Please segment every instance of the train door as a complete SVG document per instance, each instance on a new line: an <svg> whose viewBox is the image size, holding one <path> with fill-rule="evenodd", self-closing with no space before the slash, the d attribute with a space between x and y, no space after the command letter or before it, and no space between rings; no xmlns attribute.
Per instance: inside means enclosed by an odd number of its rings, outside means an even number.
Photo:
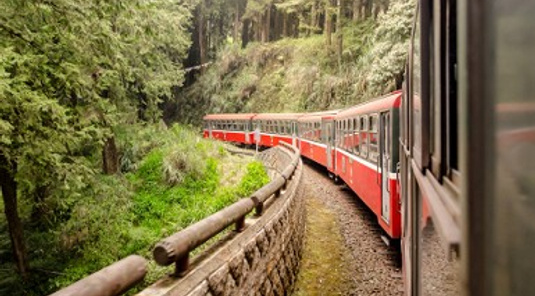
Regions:
<svg viewBox="0 0 535 296"><path fill-rule="evenodd" d="M391 209L390 196L390 189L389 178L390 166L391 154L390 150L391 132L391 117L390 112L385 112L380 114L380 144L380 158L381 169L382 207L381 214L384 221L388 223L390 222L390 213Z"/></svg>
<svg viewBox="0 0 535 296"><path fill-rule="evenodd" d="M334 129L334 121L331 119L322 119L323 133L324 136L322 140L323 142L326 146L326 161L327 167L329 171L333 171L334 170L333 163Z"/></svg>

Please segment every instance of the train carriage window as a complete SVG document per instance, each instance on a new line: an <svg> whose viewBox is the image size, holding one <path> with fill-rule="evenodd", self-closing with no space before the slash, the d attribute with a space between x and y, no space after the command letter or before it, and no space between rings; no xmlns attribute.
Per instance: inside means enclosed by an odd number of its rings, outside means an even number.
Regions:
<svg viewBox="0 0 535 296"><path fill-rule="evenodd" d="M291 135L291 125L290 121L285 121L285 134L290 135Z"/></svg>
<svg viewBox="0 0 535 296"><path fill-rule="evenodd" d="M346 149L346 127L347 121L345 119L342 121L342 125L341 144L342 149Z"/></svg>
<svg viewBox="0 0 535 296"><path fill-rule="evenodd" d="M340 147L340 129L342 125L340 124L342 124L339 120L337 121L336 122L336 135L335 133L336 140L335 138L336 143L336 147Z"/></svg>
<svg viewBox="0 0 535 296"><path fill-rule="evenodd" d="M375 114L369 117L369 126L368 141L369 145L368 156L369 160L374 161L372 162L377 162L378 158L378 133L377 135L378 129L378 116L379 115Z"/></svg>
<svg viewBox="0 0 535 296"><path fill-rule="evenodd" d="M346 138L346 150L350 151L352 147L351 135L352 133L352 121L349 117L346 121L347 121Z"/></svg>
<svg viewBox="0 0 535 296"><path fill-rule="evenodd" d="M339 125L338 142L338 147L341 148L342 148L343 138L343 120L341 120L340 122L339 120Z"/></svg>
<svg viewBox="0 0 535 296"><path fill-rule="evenodd" d="M354 154L359 155L360 153L360 149L359 145L360 139L359 140L360 130L360 122L359 117L356 117L353 119L354 123L354 133L353 150Z"/></svg>
<svg viewBox="0 0 535 296"><path fill-rule="evenodd" d="M360 117L360 127L361 129L359 141L360 140L359 148L360 146L360 152L362 157L365 158L368 156L368 116L364 115Z"/></svg>
<svg viewBox="0 0 535 296"><path fill-rule="evenodd" d="M338 128L337 141L337 145L340 149L342 145L341 146L342 140L342 121L339 121L338 124Z"/></svg>
<svg viewBox="0 0 535 296"><path fill-rule="evenodd" d="M316 122L315 125L316 125L315 140L316 141L320 141L321 130L321 126L319 122Z"/></svg>
<svg viewBox="0 0 535 296"><path fill-rule="evenodd" d="M322 141L321 138L323 134L322 125L320 121L317 122L318 128L317 141L320 142Z"/></svg>
<svg viewBox="0 0 535 296"><path fill-rule="evenodd" d="M340 148L344 149L345 137L345 120L342 120L341 122L340 139Z"/></svg>
<svg viewBox="0 0 535 296"><path fill-rule="evenodd" d="M352 152L353 150L353 142L354 142L353 138L354 132L354 128L353 119L349 118L349 123L348 140L348 151Z"/></svg>

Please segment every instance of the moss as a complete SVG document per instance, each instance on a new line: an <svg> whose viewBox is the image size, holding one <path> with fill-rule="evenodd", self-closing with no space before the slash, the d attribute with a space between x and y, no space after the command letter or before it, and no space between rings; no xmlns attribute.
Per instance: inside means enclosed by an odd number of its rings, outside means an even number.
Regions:
<svg viewBox="0 0 535 296"><path fill-rule="evenodd" d="M309 198L307 201L307 222L305 242L300 269L294 295L345 295L349 294L351 287L351 276L347 264L348 251L345 247L343 239L339 231L338 221L336 215L330 211L315 198Z"/></svg>

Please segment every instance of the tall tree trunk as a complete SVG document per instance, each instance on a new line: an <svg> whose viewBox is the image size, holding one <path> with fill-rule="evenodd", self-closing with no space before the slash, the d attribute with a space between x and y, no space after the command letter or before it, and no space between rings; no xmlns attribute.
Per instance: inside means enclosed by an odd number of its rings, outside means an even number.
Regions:
<svg viewBox="0 0 535 296"><path fill-rule="evenodd" d="M272 41L275 41L280 39L280 29L281 25L280 18L280 14L275 8L272 12L273 26L272 30L271 28Z"/></svg>
<svg viewBox="0 0 535 296"><path fill-rule="evenodd" d="M271 41L272 40L271 35L271 12L272 8L271 4L268 4L266 19L266 24L265 22L266 28L266 34L267 42Z"/></svg>
<svg viewBox="0 0 535 296"><path fill-rule="evenodd" d="M342 70L342 63L343 41L343 25L344 9L343 11L344 4L343 0L337 0L337 18L336 27L337 49L337 56L338 60L339 72L343 71Z"/></svg>
<svg viewBox="0 0 535 296"><path fill-rule="evenodd" d="M269 42L270 40L270 32L271 12L271 5L268 5L268 6L265 11L262 20L262 42Z"/></svg>
<svg viewBox="0 0 535 296"><path fill-rule="evenodd" d="M352 20L353 22L357 22L359 20L360 4L360 0L353 0L352 5Z"/></svg>
<svg viewBox="0 0 535 296"><path fill-rule="evenodd" d="M299 38L299 32L300 20L298 16L297 18L297 13L294 14L296 14L294 18L295 21L294 22L293 37L295 38Z"/></svg>
<svg viewBox="0 0 535 296"><path fill-rule="evenodd" d="M249 37L250 31L249 29L251 22L249 19L245 19L244 21L243 19L242 29L242 33L241 37L242 41L242 48L245 48L249 42Z"/></svg>
<svg viewBox="0 0 535 296"><path fill-rule="evenodd" d="M370 17L372 13L373 2L375 1L371 0L363 0L363 19L366 19Z"/></svg>
<svg viewBox="0 0 535 296"><path fill-rule="evenodd" d="M202 6L204 4L198 4L200 5L198 19L198 34L199 50L199 54L200 64L202 65L206 63L206 45L207 47L205 36L206 36L205 31L205 27L204 12ZM205 67L201 67L200 71L202 75L204 72Z"/></svg>
<svg viewBox="0 0 535 296"><path fill-rule="evenodd" d="M262 40L262 26L263 22L262 21L263 19L262 14L258 13L254 24L255 37L255 41L261 42Z"/></svg>
<svg viewBox="0 0 535 296"><path fill-rule="evenodd" d="M283 31L282 33L283 37L288 37L288 14L287 12L283 12Z"/></svg>
<svg viewBox="0 0 535 296"><path fill-rule="evenodd" d="M316 26L317 10L317 3L314 1L312 5L310 16L309 27L310 25L310 32L313 34L315 34L317 30Z"/></svg>
<svg viewBox="0 0 535 296"><path fill-rule="evenodd" d="M332 36L331 38L332 32L332 13L331 0L326 1L325 14L325 27L324 25L325 30L324 30L326 41L326 45L327 49L329 49L332 43Z"/></svg>
<svg viewBox="0 0 535 296"><path fill-rule="evenodd" d="M0 154L0 184L2 191L4 206L4 210L7 220L12 249L15 261L18 271L24 279L28 277L29 267L28 261L25 243L24 243L22 223L18 214L17 195L17 184L14 176L17 170L16 165L10 164L4 156Z"/></svg>
<svg viewBox="0 0 535 296"><path fill-rule="evenodd" d="M112 136L105 141L102 153L103 163L103 172L109 175L114 174L118 172L118 153L117 148L115 142L114 136Z"/></svg>
<svg viewBox="0 0 535 296"><path fill-rule="evenodd" d="M240 20L240 11L239 0L235 0L235 8L233 26L233 43L238 43L239 30Z"/></svg>
<svg viewBox="0 0 535 296"><path fill-rule="evenodd" d="M379 3L376 3L379 1L374 1L372 4L372 10L371 8L372 13L371 17L372 16L374 20L378 18L377 17L380 11L381 7Z"/></svg>

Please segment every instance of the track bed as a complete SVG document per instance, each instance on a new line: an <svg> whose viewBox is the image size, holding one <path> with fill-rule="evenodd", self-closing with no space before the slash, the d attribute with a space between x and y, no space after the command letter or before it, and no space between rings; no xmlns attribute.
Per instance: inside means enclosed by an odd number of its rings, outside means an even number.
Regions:
<svg viewBox="0 0 535 296"><path fill-rule="evenodd" d="M307 202L307 216L320 211L327 211L332 213L335 218L335 222L332 231L341 234L341 240L344 245L337 249L344 253L339 256L349 261L343 268L346 272L341 273L345 278L339 281L343 283L336 294L349 295L403 295L403 288L401 268L401 256L398 250L391 247L387 247L381 238L381 229L377 222L376 217L352 192L341 185L336 185L328 178L324 168L308 163L305 167L305 181L307 199L314 199L314 202ZM311 253L318 252L329 252L329 250L310 250L311 240L314 236L307 232L307 239L300 273L311 273L310 269L324 268L322 264L306 263ZM322 271L314 270L317 274L333 272L327 269ZM296 294L300 294L301 288L298 282ZM319 295L324 294L330 291L320 291ZM320 209L311 209L311 207L320 207ZM321 276L316 281L322 281ZM310 219L306 220L310 223Z"/></svg>

